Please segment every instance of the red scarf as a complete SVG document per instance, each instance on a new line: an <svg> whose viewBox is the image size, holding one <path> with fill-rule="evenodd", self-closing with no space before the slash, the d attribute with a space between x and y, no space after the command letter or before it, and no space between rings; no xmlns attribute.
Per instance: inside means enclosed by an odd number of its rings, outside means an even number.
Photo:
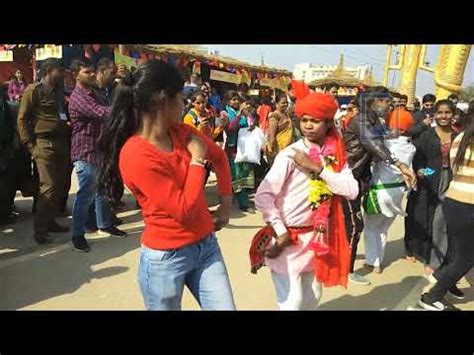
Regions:
<svg viewBox="0 0 474 355"><path fill-rule="evenodd" d="M318 219L324 217L329 213L329 219L327 223L328 228L327 241L328 252L324 254L315 252L315 270L317 279L326 287L330 287L340 285L347 287L348 276L350 269L350 259L351 253L346 234L345 221L342 203L342 197L334 194L327 203L322 203L318 209L314 210L312 218L315 223L315 227L319 226ZM321 153L324 156L331 155L335 156L337 162L332 166L335 172L340 172L346 163L346 158L344 145L342 139L334 127L326 138L325 146ZM318 252L320 245L313 242L313 248ZM319 232L315 229L315 236Z"/></svg>

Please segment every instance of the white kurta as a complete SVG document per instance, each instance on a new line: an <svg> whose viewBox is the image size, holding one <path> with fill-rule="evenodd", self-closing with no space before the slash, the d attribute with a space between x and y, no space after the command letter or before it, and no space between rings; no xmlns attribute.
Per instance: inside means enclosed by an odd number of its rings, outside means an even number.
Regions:
<svg viewBox="0 0 474 355"><path fill-rule="evenodd" d="M406 191L406 187L402 186L393 188L377 190L377 197L381 212L383 214L388 217L393 217L397 215L406 216L406 214L402 207L402 203L403 197ZM409 137L401 136L400 137L386 140L385 144L392 154L402 162L411 167L416 150ZM399 169L391 165L389 166L383 162L372 165L372 176L371 185L386 184L390 183L403 182L402 174Z"/></svg>
<svg viewBox="0 0 474 355"><path fill-rule="evenodd" d="M381 210L381 214L364 214L364 232L365 254L366 264L374 266L381 266L384 255L388 230L393 223L397 215L405 216L406 214L402 206L403 197L406 192L405 186L377 190L377 199ZM397 138L387 140L385 144L392 154L402 162L411 167L413 159L416 149L408 137L401 136ZM371 185L382 184L389 184L403 181L402 175L396 167L392 166L387 166L384 162L373 164L372 171L372 178Z"/></svg>
<svg viewBox="0 0 474 355"><path fill-rule="evenodd" d="M277 156L272 167L258 188L255 198L256 206L263 214L264 221L272 226L278 236L287 232L287 227L300 227L312 225L311 218L312 213L308 199L310 178L296 166L291 158L295 153L292 148L296 148L309 153L309 148L305 146L303 139L282 150ZM313 238L314 232L298 235L299 244L287 246L278 257L273 259L266 258L265 263L272 271L272 278L276 289L278 306L280 310L307 310L317 308L321 294L321 284L315 279L314 266L314 251L308 247ZM320 176L327 183L329 188L334 193L352 199L358 195L358 184L347 165L339 174L325 169Z"/></svg>

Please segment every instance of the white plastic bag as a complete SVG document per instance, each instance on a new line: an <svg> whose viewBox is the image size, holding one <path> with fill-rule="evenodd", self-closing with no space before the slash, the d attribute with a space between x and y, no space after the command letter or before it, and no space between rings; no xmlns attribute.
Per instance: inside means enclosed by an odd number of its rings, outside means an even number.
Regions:
<svg viewBox="0 0 474 355"><path fill-rule="evenodd" d="M237 153L235 159L235 163L245 162L252 163L260 165L262 149L264 142L264 133L259 127L255 127L252 131L249 131L248 128L241 128L238 133L237 148Z"/></svg>

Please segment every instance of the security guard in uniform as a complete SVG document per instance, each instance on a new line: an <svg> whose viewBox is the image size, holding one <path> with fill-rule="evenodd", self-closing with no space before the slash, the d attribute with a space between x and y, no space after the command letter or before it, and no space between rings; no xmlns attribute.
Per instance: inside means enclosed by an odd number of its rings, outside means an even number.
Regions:
<svg viewBox="0 0 474 355"><path fill-rule="evenodd" d="M25 91L20 106L18 116L18 128L21 140L31 153L36 163L39 175L39 192L37 202L37 211L34 221L34 238L38 244L50 243L53 241L48 232L64 233L69 231L69 228L59 225L55 219L64 193L70 159L70 129L67 123L66 107L64 99L64 68L58 58L48 58L43 63L41 67L42 78L40 82L30 85Z"/></svg>

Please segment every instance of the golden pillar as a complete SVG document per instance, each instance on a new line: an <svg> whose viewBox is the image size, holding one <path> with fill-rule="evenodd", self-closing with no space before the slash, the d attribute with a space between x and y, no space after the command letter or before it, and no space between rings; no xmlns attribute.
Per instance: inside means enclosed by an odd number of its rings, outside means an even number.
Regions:
<svg viewBox="0 0 474 355"><path fill-rule="evenodd" d="M446 99L450 94L454 93L459 94L461 90L461 87L466 66L469 56L471 48L471 45L443 45L441 48L438 62L436 67L434 76L435 78L436 92L435 92L437 99Z"/></svg>
<svg viewBox="0 0 474 355"><path fill-rule="evenodd" d="M399 93L404 94L408 96L408 103L412 103L415 96L416 84L416 80L418 69L420 65L420 61L422 49L422 45L406 45L404 53L403 66L401 70L401 79L399 89Z"/></svg>

